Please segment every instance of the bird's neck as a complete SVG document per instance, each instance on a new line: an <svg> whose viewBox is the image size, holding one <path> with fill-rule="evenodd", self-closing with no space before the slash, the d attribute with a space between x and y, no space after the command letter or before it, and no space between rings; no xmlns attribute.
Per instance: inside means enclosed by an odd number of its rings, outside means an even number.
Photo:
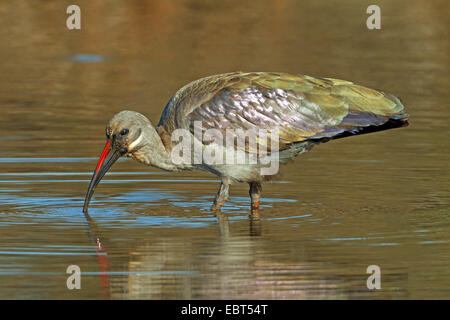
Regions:
<svg viewBox="0 0 450 320"><path fill-rule="evenodd" d="M168 171L179 171L183 169L172 162L171 156L171 152L166 149L160 137L156 131L150 124L143 132L144 136L145 142L141 148L133 153L131 157L136 160L147 165L149 165Z"/></svg>

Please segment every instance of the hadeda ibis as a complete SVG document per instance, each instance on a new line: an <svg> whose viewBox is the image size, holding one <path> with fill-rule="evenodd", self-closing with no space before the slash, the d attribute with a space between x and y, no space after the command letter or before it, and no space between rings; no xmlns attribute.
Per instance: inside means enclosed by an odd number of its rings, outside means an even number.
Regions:
<svg viewBox="0 0 450 320"><path fill-rule="evenodd" d="M211 76L191 82L175 93L166 106L156 127L142 114L132 111L122 111L113 116L106 128L106 143L91 180L86 196L83 211L86 212L95 188L104 175L119 157L126 156L143 163L168 171L195 170L208 171L220 177L221 183L211 210L218 210L227 200L229 193L229 184L236 182L246 182L250 184L251 210L258 210L262 182L271 178L274 174L263 174L261 162L253 163L205 162L200 155L200 161L174 161L173 152L176 145L173 137L178 128L188 133L182 138L192 138L194 145L192 149L183 150L180 154L187 152L195 158L207 148L226 150L234 149L248 156L264 152L268 157L276 156L280 163L284 163L298 155L311 149L314 145L338 138L399 127L407 125L408 116L399 98L391 94L372 89L343 80L270 72L234 72ZM205 139L205 133L212 128L225 136L228 131L270 130L266 140L258 138L253 145L247 140L242 144L234 142L230 146L211 138ZM196 134L195 123L201 122L200 135ZM233 139L240 136L235 134Z"/></svg>

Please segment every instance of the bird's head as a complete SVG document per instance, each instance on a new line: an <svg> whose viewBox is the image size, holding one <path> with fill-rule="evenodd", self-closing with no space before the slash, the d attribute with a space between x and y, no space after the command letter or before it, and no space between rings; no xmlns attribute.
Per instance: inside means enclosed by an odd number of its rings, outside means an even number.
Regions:
<svg viewBox="0 0 450 320"><path fill-rule="evenodd" d="M83 211L86 212L91 198L97 185L112 165L122 156L131 157L138 150L144 146L147 142L144 136L144 130L150 123L148 119L143 115L137 112L131 111L121 111L112 117L106 127L106 143L96 167L91 180L89 186L85 199Z"/></svg>

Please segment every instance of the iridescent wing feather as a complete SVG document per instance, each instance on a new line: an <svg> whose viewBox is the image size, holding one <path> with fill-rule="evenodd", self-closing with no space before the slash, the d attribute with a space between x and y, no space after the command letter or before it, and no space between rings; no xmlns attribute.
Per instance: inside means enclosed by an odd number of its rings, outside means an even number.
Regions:
<svg viewBox="0 0 450 320"><path fill-rule="evenodd" d="M406 122L408 117L400 100L393 95L354 84L348 81L328 78L316 78L304 75L294 75L282 73L244 73L238 72L200 79L179 90L166 108L158 126L165 126L166 131L171 132L170 127L187 127L194 133L194 122L201 123L202 132L208 129L218 129L225 135L227 129L258 130L256 129L277 130L280 151L298 142L334 138L344 134L354 134L364 131L364 128L381 126L390 121ZM171 120L165 118L176 111ZM270 149L270 142L264 142L266 148ZM257 150L250 150L246 144L246 151L255 152Z"/></svg>

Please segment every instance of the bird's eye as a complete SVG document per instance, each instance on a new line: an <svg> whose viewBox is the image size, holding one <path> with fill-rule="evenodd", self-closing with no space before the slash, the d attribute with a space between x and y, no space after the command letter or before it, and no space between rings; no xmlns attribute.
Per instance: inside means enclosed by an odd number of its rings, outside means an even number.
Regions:
<svg viewBox="0 0 450 320"><path fill-rule="evenodd" d="M106 129L106 138L109 139L110 139L109 131L110 130Z"/></svg>
<svg viewBox="0 0 450 320"><path fill-rule="evenodd" d="M120 132L121 135L124 136L128 134L129 130L127 129L122 129Z"/></svg>

